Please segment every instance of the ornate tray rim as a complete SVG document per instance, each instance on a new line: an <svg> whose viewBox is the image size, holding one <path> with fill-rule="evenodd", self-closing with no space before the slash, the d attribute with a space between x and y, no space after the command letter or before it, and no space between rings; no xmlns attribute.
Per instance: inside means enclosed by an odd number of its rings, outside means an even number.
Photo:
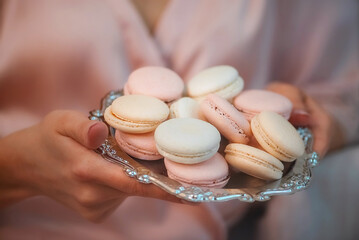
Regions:
<svg viewBox="0 0 359 240"><path fill-rule="evenodd" d="M265 201L269 200L272 196L279 195L288 195L308 188L312 179L312 168L318 165L319 161L319 157L317 153L312 151L312 135L309 129L305 128L299 128L298 131L302 138L306 146L306 153L302 158L298 158L289 172L280 179L276 181L268 183L265 187L252 187L236 189L214 189L195 186L186 186L163 175L155 173L124 153L117 145L111 134L99 148L94 150L99 154L107 161L120 165L128 176L133 178L142 183L148 184L152 183L163 189L169 193L174 195L182 199L193 202L221 202L236 199L244 202ZM123 95L123 90L109 92L101 101L101 108L90 112L89 119L91 120L104 121L103 114L106 108L117 98Z"/></svg>

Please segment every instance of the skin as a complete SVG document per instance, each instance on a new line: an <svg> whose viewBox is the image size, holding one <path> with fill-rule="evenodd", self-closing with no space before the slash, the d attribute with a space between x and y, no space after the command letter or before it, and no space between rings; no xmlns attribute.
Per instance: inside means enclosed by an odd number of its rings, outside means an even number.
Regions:
<svg viewBox="0 0 359 240"><path fill-rule="evenodd" d="M129 196L139 196L157 198L180 203L179 199L169 194L152 184L147 185L140 183L126 175L120 166L115 165L106 161L92 150L98 147L107 136L108 130L104 123L91 121L81 114L73 111L54 111L47 115L41 123L10 135L0 140L0 190L0 207L4 207L31 196L42 195L48 196L80 213L84 217L92 221L100 221L111 213Z"/></svg>
<svg viewBox="0 0 359 240"><path fill-rule="evenodd" d="M19 131L0 139L0 208L4 208L27 198L40 195L49 197L61 203L77 212L89 220L97 222L102 220L113 212L128 196L141 196L162 199L170 201L187 203L169 194L152 184L142 184L124 174L121 167L108 162L93 151L103 142L108 132L107 127L103 124L88 120L86 116L78 112L70 111L55 111L47 114L39 124ZM68 4L61 4L59 0L54 6L46 1L24 3L26 18L21 17L12 20L21 28L12 29L19 40L6 53L3 59L8 59L12 65L1 72L1 78L8 80L2 82L0 99L2 103L12 103L16 101L18 92L8 91L7 84L17 83L16 79L25 79L29 82L36 82L38 78L50 82L54 79L60 78L69 82L81 79L86 82L95 82L99 79L110 82L118 78L116 66L122 65L118 56L118 48L121 44L117 34L117 22L108 6L98 1L74 1L70 12L67 8ZM40 15L35 12L46 2L48 6L56 7L60 12L65 11L71 22L71 27L66 26L55 17ZM33 100L34 96L30 94L24 94L30 98L22 100L36 109L37 103ZM85 99L92 105L98 104L98 99ZM103 85L93 87L100 92L105 92ZM31 28L39 34L31 35L23 29L30 30ZM86 24L85 19L90 19L97 24ZM47 99L46 95L36 96L42 99ZM44 45L36 36L48 44ZM52 7L49 11L56 11Z"/></svg>
<svg viewBox="0 0 359 240"><path fill-rule="evenodd" d="M162 199L177 202L181 201L152 184L142 184L124 174L122 168L103 160L100 156L92 151L104 141L108 130L103 123L90 121L80 113L72 111L55 111L50 113L38 124L14 133L0 139L0 209L33 196L47 196L69 207L91 221L100 221L110 214L129 196L142 196ZM86 1L86 8L82 0L73 5L74 11L65 11L70 17L79 16L71 19L71 27L61 28L62 24L52 19L34 18L31 11L27 14L30 21L19 22L18 26L29 22L33 27L40 23L41 28L36 30L47 44L38 43L37 35L22 34L21 30L17 29L20 40L13 43L14 47L6 52L6 58L12 59L12 71L4 74L5 78L25 78L30 82L35 79L56 77L67 79L83 79L87 81L117 77L114 73L116 69L109 67L120 65L120 60L113 49L120 45L117 37L110 34L116 31L116 22L108 9L103 8L99 1ZM323 156L328 149L337 145L331 136L341 136L335 133L338 129L330 116L313 100L305 95L298 89L290 85L276 84L269 86L270 90L278 92L288 97L293 101L295 108L307 111L310 115L297 114L291 121L297 125L307 125L311 127L315 136L315 144L314 149ZM3 91L1 95L2 102L7 103L15 93ZM152 19L151 23L145 20L148 26L153 29L162 12L157 12ZM91 19L98 24L94 25L84 23L82 19ZM51 48L39 51L47 46L57 45L56 49ZM99 99L93 99L93 104L97 104ZM4 83L14 83L17 81L4 81ZM29 94L29 104L33 96ZM100 37L104 35L113 37L106 38ZM7 90L6 85L1 85L3 89ZM140 11L144 19L146 14ZM50 36L56 33L56 38ZM55 33L50 29L56 29ZM61 39L65 36L70 38ZM26 6L31 5L30 1Z"/></svg>
<svg viewBox="0 0 359 240"><path fill-rule="evenodd" d="M267 89L285 96L293 102L293 109L291 117L289 120L294 126L306 126L310 128L314 136L313 150L317 152L322 159L329 150L335 149L343 145L344 139L341 128L331 115L323 108L311 97L307 95L300 89L292 85L288 84L276 82L268 85Z"/></svg>
<svg viewBox="0 0 359 240"><path fill-rule="evenodd" d="M98 147L106 138L108 129L105 124L88 120L84 115L74 111L54 111L47 115L42 122L32 127L14 133L0 140L0 194L0 207L4 207L32 196L43 195L50 197L76 211L89 220L97 222L102 220L109 215L129 196L140 196L156 198L177 202L181 202L179 199L165 192L154 185L145 185L125 175L121 167L112 164L104 160L91 150ZM314 149L323 157L328 150L339 146L341 142L339 138L332 138L336 133L340 133L339 127L325 110L318 105L311 97L305 95L300 89L288 84L275 83L268 86L269 90L285 95L293 102L294 110L290 121L297 126L309 126L315 135Z"/></svg>

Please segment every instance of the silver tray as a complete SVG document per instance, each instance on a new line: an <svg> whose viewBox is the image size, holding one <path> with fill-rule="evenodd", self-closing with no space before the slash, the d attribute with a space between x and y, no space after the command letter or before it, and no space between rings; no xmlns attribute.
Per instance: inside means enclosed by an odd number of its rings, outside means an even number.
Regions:
<svg viewBox="0 0 359 240"><path fill-rule="evenodd" d="M312 135L308 128L299 128L298 131L304 141L306 148L306 154L302 157L297 159L291 163L285 163L285 170L282 178L276 181L269 182L252 177L240 172L238 173L231 171L231 177L227 185L221 189L216 189L193 186L185 186L178 182L167 177L166 171L162 160L152 161L135 160L121 150L114 139L114 129L110 126L110 134L103 144L95 151L108 161L120 165L128 176L133 178L142 183L148 184L152 183L170 193L182 199L193 202L221 202L235 199L246 202L265 201L276 195L288 195L306 189L310 184L312 177L312 168L318 165L319 157L316 153L312 151ZM104 121L103 114L106 108L117 98L123 95L122 91L112 91L105 96L102 100L100 109L91 111L89 117L91 120Z"/></svg>

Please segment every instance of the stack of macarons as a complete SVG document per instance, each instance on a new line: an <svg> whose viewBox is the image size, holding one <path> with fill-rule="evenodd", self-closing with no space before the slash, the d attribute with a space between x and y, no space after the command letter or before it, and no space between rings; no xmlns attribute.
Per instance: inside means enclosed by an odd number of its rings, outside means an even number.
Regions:
<svg viewBox="0 0 359 240"><path fill-rule="evenodd" d="M221 139L220 134L214 126L205 121L193 118L174 118L159 125L155 132L155 139L159 153L164 157L164 161L167 171L169 177L173 179L189 185L195 185L205 187L221 187L225 186L229 179L229 169L226 161L223 156L216 152L219 148Z"/></svg>
<svg viewBox="0 0 359 240"><path fill-rule="evenodd" d="M154 139L154 131L158 125L167 119L169 114L169 108L164 102L154 97L143 95L128 95L126 96L122 96L114 100L112 104L105 110L104 117L107 123L116 129L115 137L120 147L126 152L132 156L140 159L149 160L157 160L163 157L158 153Z"/></svg>
<svg viewBox="0 0 359 240"><path fill-rule="evenodd" d="M282 177L284 167L282 161L289 162L294 160L304 154L304 144L296 130L288 121L292 110L292 104L286 97L266 90L248 90L242 91L245 83L236 70L230 66L216 66L204 70L190 79L185 86L181 78L172 70L162 67L145 67L135 70L130 76L124 87L125 95L118 98L105 111L105 121L117 130L115 136L120 147L131 156L144 160L155 160L164 158L168 176L184 184L211 187L222 187L229 181L229 169L228 164L235 169L264 180L274 180ZM224 139L230 141L222 154L218 153L219 145L228 142Z"/></svg>
<svg viewBox="0 0 359 240"><path fill-rule="evenodd" d="M169 103L183 96L184 86L183 80L173 71L169 69L161 67L151 67L140 68L131 73L124 87L124 96L117 98L105 111L104 118L109 125L116 129L115 137L117 142L123 151L136 158L144 160L156 160L164 158L159 153L156 147L154 136L154 131L160 123L168 119L169 113L168 103Z"/></svg>

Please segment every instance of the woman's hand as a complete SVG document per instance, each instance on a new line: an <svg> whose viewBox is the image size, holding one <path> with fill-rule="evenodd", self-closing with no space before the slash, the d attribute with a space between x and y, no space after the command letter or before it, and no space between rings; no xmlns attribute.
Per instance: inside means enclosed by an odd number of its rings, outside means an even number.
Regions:
<svg viewBox="0 0 359 240"><path fill-rule="evenodd" d="M340 132L339 127L335 122L328 112L323 109L315 100L293 85L281 83L272 83L266 88L271 91L276 92L290 99L293 104L293 110L291 116L289 120L294 126L305 126L309 127L312 131L314 138L313 150L317 152L322 159L329 149L337 147L341 144L341 136Z"/></svg>
<svg viewBox="0 0 359 240"><path fill-rule="evenodd" d="M100 220L114 211L117 207L126 197L131 195L151 197L179 202L180 200L152 184L147 185L140 183L124 174L122 168L106 161L92 150L98 147L106 138L108 130L104 123L91 121L79 113L71 111L56 111L47 115L42 123L32 127L15 133L0 140L0 206L5 206L30 196L39 195L45 195L73 209L86 218L95 221Z"/></svg>

